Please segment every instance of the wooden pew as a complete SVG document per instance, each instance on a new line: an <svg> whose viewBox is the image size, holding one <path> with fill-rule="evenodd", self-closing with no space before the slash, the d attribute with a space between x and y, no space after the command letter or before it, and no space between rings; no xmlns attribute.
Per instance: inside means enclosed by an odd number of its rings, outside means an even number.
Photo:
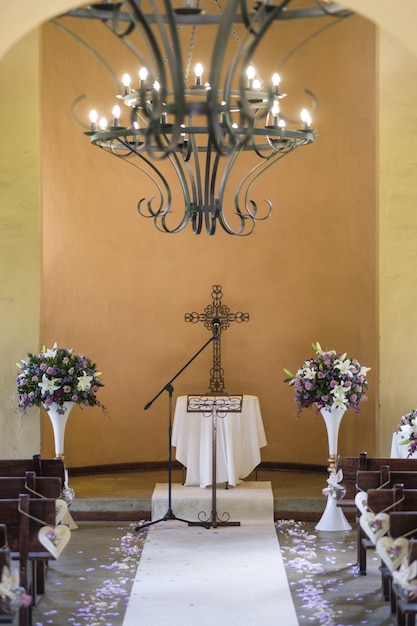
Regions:
<svg viewBox="0 0 417 626"><path fill-rule="evenodd" d="M10 552L7 543L7 528L5 524L0 524L0 578L4 566L6 566L10 572L11 565ZM14 616L7 609L6 602L3 607L0 601L0 624L9 624L14 622Z"/></svg>
<svg viewBox="0 0 417 626"><path fill-rule="evenodd" d="M394 488L380 489L369 489L367 493L368 495L368 508L375 514L386 511L388 513L396 511L417 511L417 489L404 489L402 485L394 485ZM357 543L359 575L366 575L366 553L367 549L375 547L371 540L366 536L358 522L358 538Z"/></svg>
<svg viewBox="0 0 417 626"><path fill-rule="evenodd" d="M395 511L389 513L390 521L390 538L395 539L401 537L407 538L410 542L414 539L417 539L417 511ZM392 585L392 574L390 569L385 565L381 563L381 570L383 594L386 600L390 600L392 614L396 614L397 596Z"/></svg>
<svg viewBox="0 0 417 626"><path fill-rule="evenodd" d="M63 459L59 458L47 459L43 459L38 453L31 458L27 459L0 459L0 476L24 476L27 471L34 471L39 476L52 476L60 478L63 486L65 483L65 467Z"/></svg>
<svg viewBox="0 0 417 626"><path fill-rule="evenodd" d="M53 476L36 476L35 472L26 472L26 477L16 477L18 476L6 477L0 476L0 498L5 499L14 499L18 498L20 494L26 493L32 498L52 498L56 500L60 498L62 492L61 479ZM34 562L33 567L36 568L37 592L40 596L44 593L45 583L45 573L46 564L41 560Z"/></svg>
<svg viewBox="0 0 417 626"><path fill-rule="evenodd" d="M413 599L408 598L402 589L395 583L393 585L393 594L395 594L395 609L396 619L398 626L414 626L417 613L417 598ZM417 539L413 538L410 541L408 556L408 563L410 564L417 559Z"/></svg>
<svg viewBox="0 0 417 626"><path fill-rule="evenodd" d="M18 498L10 499L0 499L0 519L7 527L7 538L11 559L19 561L20 585L26 589L28 594L32 595L34 604L36 602L38 593L43 590L44 580L39 581L38 577L41 570L35 565L40 562L44 567L49 559L53 558L51 554L38 540L38 532L41 527L47 525L55 526L56 512L56 498L30 498L28 494L21 494ZM28 623L30 623L31 609L27 607L22 607L27 614Z"/></svg>
<svg viewBox="0 0 417 626"><path fill-rule="evenodd" d="M391 471L417 471L417 459L398 459L387 457L369 457L366 452L360 452L359 455L354 457L340 456L337 463L337 469L342 469L343 475L342 483L346 489L346 495L342 500L338 501L337 506L344 508L350 508L355 507L355 496L357 492L356 486L357 482L357 471L379 471L382 466L389 466Z"/></svg>
<svg viewBox="0 0 417 626"><path fill-rule="evenodd" d="M38 476L33 471L29 471L23 476L12 476L10 477L0 476L0 498L4 498L9 499L18 498L19 494L26 493L31 497L60 498L62 491L62 485L60 477Z"/></svg>
<svg viewBox="0 0 417 626"><path fill-rule="evenodd" d="M380 471L357 471L357 487L359 491L367 491L370 489L379 489L392 488L396 484L402 484L405 489L417 489L417 471L392 471L390 466L381 466Z"/></svg>

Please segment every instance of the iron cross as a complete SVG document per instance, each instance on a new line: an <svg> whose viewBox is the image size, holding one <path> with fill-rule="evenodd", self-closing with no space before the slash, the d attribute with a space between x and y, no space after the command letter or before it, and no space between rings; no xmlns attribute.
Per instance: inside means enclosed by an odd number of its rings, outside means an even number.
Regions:
<svg viewBox="0 0 417 626"><path fill-rule="evenodd" d="M203 322L205 327L214 333L213 348L213 366L210 370L210 391L213 393L221 393L225 392L224 371L221 366L221 332L227 330L232 322L236 322L240 323L249 321L249 314L241 312L232 313L228 307L222 303L222 289L221 285L213 285L211 294L212 298L212 303L205 307L204 311L201 313L194 312L185 314L185 321L193 323Z"/></svg>

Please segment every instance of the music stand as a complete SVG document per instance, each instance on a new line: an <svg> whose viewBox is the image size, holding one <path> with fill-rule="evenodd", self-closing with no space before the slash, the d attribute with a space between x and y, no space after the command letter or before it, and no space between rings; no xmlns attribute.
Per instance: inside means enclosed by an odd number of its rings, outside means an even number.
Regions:
<svg viewBox="0 0 417 626"><path fill-rule="evenodd" d="M230 513L224 512L221 520L217 513L217 490L216 486L217 480L217 418L225 418L228 413L233 412L242 413L242 395L208 395L187 395L187 412L195 412L202 413L204 417L212 417L212 504L210 518L203 510L198 514L199 522L189 522L189 526L203 526L207 528L221 526L240 526L240 522L236 522L230 521ZM203 520L203 514L207 518Z"/></svg>

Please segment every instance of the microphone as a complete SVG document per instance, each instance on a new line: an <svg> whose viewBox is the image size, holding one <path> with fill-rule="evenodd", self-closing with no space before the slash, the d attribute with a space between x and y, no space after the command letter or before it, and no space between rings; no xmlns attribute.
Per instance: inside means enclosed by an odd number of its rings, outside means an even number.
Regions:
<svg viewBox="0 0 417 626"><path fill-rule="evenodd" d="M220 332L220 319L216 317L212 319L212 327L214 338L218 339Z"/></svg>

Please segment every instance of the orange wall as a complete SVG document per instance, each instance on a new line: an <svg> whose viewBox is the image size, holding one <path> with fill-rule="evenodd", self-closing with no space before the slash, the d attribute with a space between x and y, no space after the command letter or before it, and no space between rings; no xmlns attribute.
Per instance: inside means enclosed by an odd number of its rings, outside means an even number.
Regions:
<svg viewBox="0 0 417 626"><path fill-rule="evenodd" d="M41 343L73 347L96 360L106 385L100 394L109 411L108 418L95 409L74 409L68 424L65 452L68 467L167 459L167 396L163 394L146 413L143 408L210 336L202 324L185 324L184 313L203 310L211 301L211 285L222 284L225 303L234 311L250 312L248 324L234 324L222 335L222 360L228 392L259 395L268 443L261 456L266 461L326 463L327 441L323 422L311 411L305 411L296 422L292 391L282 383L284 366L294 370L311 354L311 340L358 358L362 364L372 367L370 397L359 418L350 410L341 424L339 453L375 452L375 426L377 407L378 354L376 236L375 73L375 33L373 25L356 16L329 30L293 56L280 71L289 98L306 87L314 91L320 104L313 122L319 133L315 143L292 154L263 178L259 197L274 200L274 215L249 238L234 238L218 232L213 238L189 234L165 235L156 231L151 222L136 215L136 201L147 192L146 182L130 167L91 146L70 113L74 99L84 92L92 106L98 106L96 95L113 87L102 70L81 47L50 25L43 26L42 87L42 132L43 279ZM174 396L207 391L212 354L209 348L174 382ZM264 60L266 76L311 26L298 23L269 37ZM53 453L50 424L43 422L43 454ZM105 51L117 63L116 53Z"/></svg>

